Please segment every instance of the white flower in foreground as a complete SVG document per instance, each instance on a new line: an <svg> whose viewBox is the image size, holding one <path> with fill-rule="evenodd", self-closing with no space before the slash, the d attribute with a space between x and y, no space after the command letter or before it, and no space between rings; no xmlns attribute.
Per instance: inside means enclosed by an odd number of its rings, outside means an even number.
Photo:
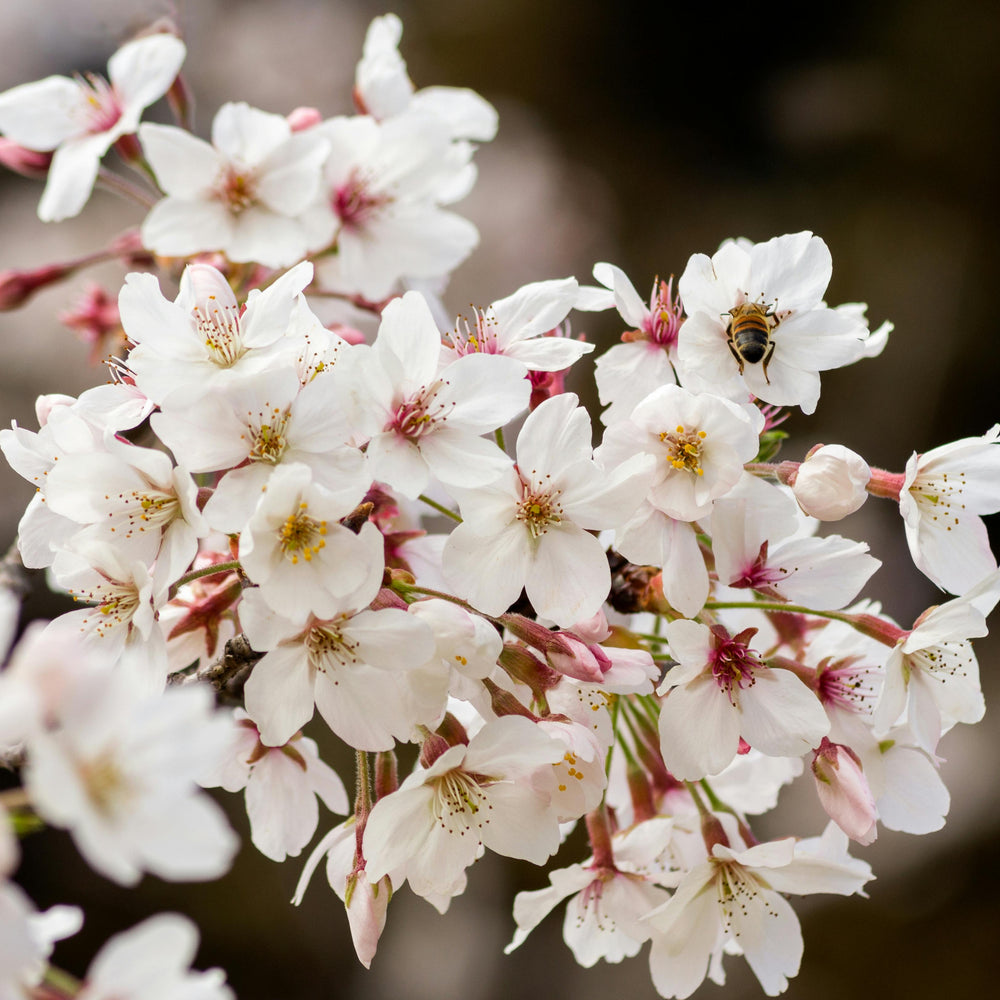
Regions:
<svg viewBox="0 0 1000 1000"><path fill-rule="evenodd" d="M455 489L464 519L450 535L442 556L445 576L478 609L494 615L507 610L524 587L537 613L566 628L597 613L609 593L611 578L604 546L588 531L624 521L641 497L648 481L650 461L640 457L621 465L610 475L592 460L590 419L573 394L565 393L546 400L528 416L517 439L517 462L496 483L479 489Z"/></svg>
<svg viewBox="0 0 1000 1000"><path fill-rule="evenodd" d="M377 801L368 819L363 839L368 880L375 884L388 872L407 880L416 895L453 896L465 886L465 869L480 856L484 847L503 855L542 864L559 847L559 826L552 800L553 768L563 757L566 748L524 717L506 716L486 724L467 745L449 747L428 768L415 771L395 791Z"/></svg>
<svg viewBox="0 0 1000 1000"><path fill-rule="evenodd" d="M920 454L914 453L908 461L899 499L907 540L914 563L927 577L944 590L957 594L963 593L996 568L996 561L991 551L986 527L979 515L1000 511L1000 423L981 437L966 438Z"/></svg>
<svg viewBox="0 0 1000 1000"><path fill-rule="evenodd" d="M641 300L631 281L619 268L604 262L594 266L594 278L613 291L615 304L621 316L631 328L621 335L623 343L614 345L595 360L595 377L601 403L607 407L602 416L602 422L609 425L628 416L637 401L664 385L676 384L677 346L683 311L679 298L673 294L673 282L655 281L648 306Z"/></svg>
<svg viewBox="0 0 1000 1000"><path fill-rule="evenodd" d="M77 215L90 196L103 155L118 138L136 131L143 111L167 92L177 75L186 53L185 45L173 35L158 33L125 43L110 59L108 65L109 82L92 74L72 80L59 75L16 87L0 95L0 132L19 145L37 151L55 151L38 211L41 221L57 221Z"/></svg>
<svg viewBox="0 0 1000 1000"><path fill-rule="evenodd" d="M903 634L891 652L885 666L885 683L873 719L876 736L885 736L905 711L908 725L919 747L933 755L941 735L956 723L973 724L983 717L985 704L980 685L978 663L969 639L987 635L986 618L1000 599L1000 571L994 571L963 596L931 609L920 618L912 631Z"/></svg>
<svg viewBox="0 0 1000 1000"><path fill-rule="evenodd" d="M799 852L792 837L739 850L716 843L709 858L687 873L668 902L647 917L652 934L650 968L654 986L663 998L688 998L702 982L713 957L717 957L726 941L739 947L767 996L779 995L787 988L788 978L798 973L803 947L798 918L782 894L809 894L821 892L848 895L858 893L871 877L869 869Z"/></svg>
<svg viewBox="0 0 1000 1000"><path fill-rule="evenodd" d="M328 142L331 151L324 170L323 196L310 208L310 249L314 251L336 247L336 252L317 257L317 281L326 289L359 296L378 302L399 290L402 279L436 279L448 274L469 255L480 239L474 224L440 206L455 197L455 185L469 187L471 147L452 143L446 126L430 115L413 113L380 122L368 117L334 118L310 130Z"/></svg>
<svg viewBox="0 0 1000 1000"><path fill-rule="evenodd" d="M595 345L566 337L547 337L542 335L559 326L578 302L580 290L574 277L532 283L474 313L474 329L465 321L460 321L450 335L453 347L445 349L444 356L449 359L472 353L499 354L521 361L528 371L558 372L568 368L583 355L594 350Z"/></svg>
<svg viewBox="0 0 1000 1000"><path fill-rule="evenodd" d="M55 727L30 735L24 784L40 816L52 825L68 829L81 853L96 871L126 887L136 884L145 870L171 881L215 879L227 871L238 843L220 808L199 790L194 780L206 760L219 756L229 737L227 719L213 713L211 692L200 684L168 689L161 695L148 696L122 671L84 670L76 672L62 703L64 710Z"/></svg>
<svg viewBox="0 0 1000 1000"><path fill-rule="evenodd" d="M628 419L618 420L605 431L603 441L595 456L605 467L612 468L635 454L651 455L655 461L655 476L645 497L654 508L676 519L693 521L709 513L715 500L729 491L743 477L743 465L756 456L759 446L758 435L764 421L759 411L710 394L696 394L675 385L666 385L648 395L635 406Z"/></svg>
<svg viewBox="0 0 1000 1000"><path fill-rule="evenodd" d="M340 611L338 600L353 591L368 577L371 570L369 551L353 532L338 522L353 509L327 493L313 481L309 467L299 462L278 467L272 475L253 515L240 537L239 559L248 577L261 588L261 592L277 613L292 617L311 611L321 617Z"/></svg>
<svg viewBox="0 0 1000 1000"><path fill-rule="evenodd" d="M711 259L703 254L692 255L678 285L688 317L680 332L678 352L686 381L698 386L709 386L733 398L745 399L747 393L778 406L799 405L806 414L815 411L820 393L820 371L851 364L862 356L869 331L862 315L828 308L822 300L832 274L832 260L825 242L805 231L747 247L728 240ZM756 331L755 351L749 345Z"/></svg>
<svg viewBox="0 0 1000 1000"><path fill-rule="evenodd" d="M154 205L141 226L142 244L159 255L186 256L206 251L220 251L235 262L255 261L269 267L287 267L305 256L310 237L303 216L319 192L321 169L331 147L315 129L294 133L285 117L259 110L242 103L227 103L217 113L212 125L212 145L177 127L145 123L138 131L143 150L166 197Z"/></svg>
<svg viewBox="0 0 1000 1000"><path fill-rule="evenodd" d="M668 694L660 709L659 724L661 750L664 762L675 778L693 780L718 773L735 758L741 739L768 756L798 756L817 746L829 730L829 721L816 695L791 671L766 666L757 652L748 645L757 629L748 629L732 637L721 625L710 628L695 621L679 620L668 624L664 631L672 655L679 663L669 671L659 692Z"/></svg>
<svg viewBox="0 0 1000 1000"><path fill-rule="evenodd" d="M374 18L368 29L363 46L363 55L356 68L354 97L362 112L380 120L396 116L409 111L422 111L433 115L446 123L452 138L485 141L493 140L497 130L497 112L485 99L470 89L440 86L424 88L416 92L398 48L402 35L402 22L394 13Z"/></svg>
<svg viewBox="0 0 1000 1000"><path fill-rule="evenodd" d="M298 734L284 745L270 747L262 743L257 728L242 709L235 712L233 738L224 756L216 760L198 779L202 787L220 786L230 793L245 789L245 802L251 828L251 839L255 847L268 858L279 862L299 855L315 832L319 817L317 797L333 812L344 814L350 811L347 794L339 775L320 759L315 741Z"/></svg>
<svg viewBox="0 0 1000 1000"><path fill-rule="evenodd" d="M119 308L126 337L135 345L129 354L128 364L140 389L158 404L180 389L185 399L197 398L223 388L238 376L269 370L288 353L287 333L301 293L312 279L312 264L303 262L275 280L267 289L250 291L243 310L224 275L207 264L188 265L181 276L179 294L173 303L164 297L154 274L128 273L119 296Z"/></svg>
<svg viewBox="0 0 1000 1000"><path fill-rule="evenodd" d="M358 407L371 434L367 454L372 476L413 499L422 492L433 475L446 484L476 487L497 479L511 462L494 443L480 436L503 426L527 406L530 390L523 365L512 359L485 354L468 355L440 368L441 339L426 302L419 293L409 292L385 306L376 341L362 366Z"/></svg>
<svg viewBox="0 0 1000 1000"><path fill-rule="evenodd" d="M80 1000L178 1000L235 1000L233 992L225 983L225 973L217 968L198 973L189 969L198 948L198 930L188 918L177 914L167 913L157 915L109 939L95 957L87 971L83 985L77 995Z"/></svg>
<svg viewBox="0 0 1000 1000"><path fill-rule="evenodd" d="M805 514L827 521L838 520L859 509L867 498L866 487L871 477L870 467L860 455L840 445L824 445L812 451L798 468L792 488L796 500Z"/></svg>
<svg viewBox="0 0 1000 1000"><path fill-rule="evenodd" d="M256 665L245 687L247 710L267 745L282 745L318 711L334 732L352 747L365 750L391 750L396 739L409 740L418 724L438 725L447 696L448 673L440 667L429 676L421 669L434 654L434 640L428 625L399 608L368 609L380 588L384 563L382 535L368 522L357 537L358 553L353 557L367 567L365 578L356 589L330 603L323 617L278 615L264 592L251 590L245 593L240 617L253 648L267 653Z"/></svg>

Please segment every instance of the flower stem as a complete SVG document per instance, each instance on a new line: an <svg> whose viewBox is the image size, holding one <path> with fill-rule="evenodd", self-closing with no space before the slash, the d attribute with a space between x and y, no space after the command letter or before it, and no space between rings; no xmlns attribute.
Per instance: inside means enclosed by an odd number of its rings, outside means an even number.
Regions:
<svg viewBox="0 0 1000 1000"><path fill-rule="evenodd" d="M198 570L193 570L178 579L171 587L172 596L182 587L195 580L202 578L227 572L238 571L240 567L238 559L226 562L216 563Z"/></svg>
<svg viewBox="0 0 1000 1000"><path fill-rule="evenodd" d="M419 494L418 499L443 515L461 523L463 519L460 515L423 494Z"/></svg>
<svg viewBox="0 0 1000 1000"><path fill-rule="evenodd" d="M150 209L158 201L156 197L122 177L102 167L98 173L97 182L100 186L121 196L134 201L146 209Z"/></svg>
<svg viewBox="0 0 1000 1000"><path fill-rule="evenodd" d="M860 632L888 646L893 646L907 633L888 622L871 615L862 613L856 614L812 609L803 606L776 602L733 601L721 602L709 601L704 606L707 610L739 609L743 608L779 612L804 614L839 621L851 626Z"/></svg>
<svg viewBox="0 0 1000 1000"><path fill-rule="evenodd" d="M497 444L502 451L506 451L505 442L504 436L502 428L497 428L495 432L495 439Z"/></svg>

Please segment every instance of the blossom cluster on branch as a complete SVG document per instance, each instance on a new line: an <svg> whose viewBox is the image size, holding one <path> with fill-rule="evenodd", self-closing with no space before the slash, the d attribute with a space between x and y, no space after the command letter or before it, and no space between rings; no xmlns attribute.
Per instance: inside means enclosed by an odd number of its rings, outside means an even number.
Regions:
<svg viewBox="0 0 1000 1000"><path fill-rule="evenodd" d="M191 972L198 934L187 918L163 913L108 941L80 982L48 963L55 943L81 925L77 908L37 909L15 882L21 835L43 823L68 830L85 861L104 878L132 887L147 872L172 881L211 880L227 872L240 841L205 788L244 793L252 845L278 863L312 844L324 808L345 818L312 847L294 901L299 902L319 864L344 907L359 960L371 965L393 894L405 885L443 913L486 850L545 866L581 820L592 850L514 901L513 951L554 907L565 901L564 940L582 966L635 956L648 940L651 980L662 997L687 997L707 978L724 983L723 955L743 955L769 996L784 991L804 949L790 894L863 894L872 869L848 851L886 829L920 835L941 828L949 808L938 743L954 724L978 722L985 710L972 645L1000 597L1000 577L981 516L1000 510L1000 428L917 455L895 474L838 445L816 446L802 463L776 460L787 410L816 411L823 373L881 353L892 325L869 331L864 304L827 305L833 259L824 240L807 231L692 255L676 282L655 280L648 303L620 267L598 262L590 285L571 277L533 282L456 320L441 301L450 274L477 245L477 229L452 208L476 183L475 148L496 134L496 111L471 90L413 87L398 49L402 25L390 14L370 26L354 84L355 113L327 119L310 107L279 115L231 102L214 115L210 143L191 133L182 40L160 29L122 45L102 77L53 77L0 94L3 162L46 179L38 216L52 222L81 212L95 184L134 198L146 211L136 228L85 259L0 275L0 305L9 309L95 260L120 259L127 270L117 300L96 288L63 320L103 350L117 342L110 384L37 400L38 427L0 430L0 449L36 492L19 523L17 556L82 606L14 639L18 608L13 566L0 579L0 694L0 750L19 783L0 794L0 998L230 998L222 971ZM856 511L870 494L898 504L914 564L950 597L903 628L862 592L879 565L864 542L817 529ZM830 825L761 843L751 821L776 806L780 788L808 772ZM621 341L593 360L602 413L599 430L564 380L581 377L595 345L570 333L571 313L618 312ZM357 754L353 799L306 732L316 717ZM177 124L139 123L145 109L166 96ZM101 165L113 146L136 180ZM415 767L401 774L396 751L414 743Z"/></svg>

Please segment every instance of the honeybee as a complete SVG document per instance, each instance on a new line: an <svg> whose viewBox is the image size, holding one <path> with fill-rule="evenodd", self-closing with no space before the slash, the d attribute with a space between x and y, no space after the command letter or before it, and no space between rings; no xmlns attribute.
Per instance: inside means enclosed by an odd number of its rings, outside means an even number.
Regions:
<svg viewBox="0 0 1000 1000"><path fill-rule="evenodd" d="M774 312L759 303L748 302L729 310L729 314L731 318L727 327L727 344L738 365L741 376L746 363L755 364L762 362L762 370L768 385L767 368L775 349L775 345L771 338L772 326L770 320Z"/></svg>

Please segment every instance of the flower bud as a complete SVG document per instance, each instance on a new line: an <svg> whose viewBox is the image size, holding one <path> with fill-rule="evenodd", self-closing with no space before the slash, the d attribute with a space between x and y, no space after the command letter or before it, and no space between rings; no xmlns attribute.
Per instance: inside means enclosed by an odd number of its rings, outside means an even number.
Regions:
<svg viewBox="0 0 1000 1000"><path fill-rule="evenodd" d="M0 137L0 164L21 175L33 179L39 179L47 176L52 157L52 152L40 152L28 149L19 145L8 139Z"/></svg>
<svg viewBox="0 0 1000 1000"><path fill-rule="evenodd" d="M832 743L825 736L815 753L812 768L820 801L825 811L850 838L863 845L871 844L877 837L875 802L857 756L849 747Z"/></svg>
<svg viewBox="0 0 1000 1000"><path fill-rule="evenodd" d="M359 961L368 970L375 955L379 939L386 922L387 908L391 894L391 884L387 874L376 884L369 883L362 871L348 876L345 902L352 940Z"/></svg>
<svg viewBox="0 0 1000 1000"><path fill-rule="evenodd" d="M871 477L871 470L863 458L854 452L840 445L823 445L809 455L799 468L792 486L793 493L803 511L807 514L826 521L838 520L860 508L867 498L866 487Z"/></svg>
<svg viewBox="0 0 1000 1000"><path fill-rule="evenodd" d="M286 116L286 119L293 132L303 131L318 125L322 120L322 115L317 109L310 107L297 107Z"/></svg>

